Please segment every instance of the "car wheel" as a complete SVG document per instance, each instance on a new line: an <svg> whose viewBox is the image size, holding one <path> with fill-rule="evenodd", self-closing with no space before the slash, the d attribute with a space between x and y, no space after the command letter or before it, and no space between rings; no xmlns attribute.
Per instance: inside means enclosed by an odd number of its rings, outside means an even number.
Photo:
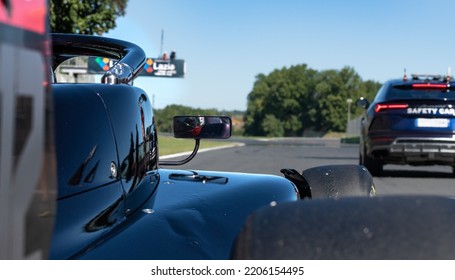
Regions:
<svg viewBox="0 0 455 280"><path fill-rule="evenodd" d="M236 259L275 260L308 260L312 259L327 260L357 260L362 259L379 260L405 260L432 259L439 260L455 258L455 246L453 240L455 229L449 221L453 220L453 213L455 206L453 199L443 197L421 196L386 196L370 199L357 197L337 200L325 199L283 203L258 209L250 215L234 243L232 258ZM428 228L432 233L436 238L428 238Z"/></svg>
<svg viewBox="0 0 455 280"><path fill-rule="evenodd" d="M375 176L379 176L382 174L383 170L383 163L379 160L372 157L368 156L366 152L366 148L364 146L363 151L363 153L360 153L359 160L360 165L362 165L366 167L371 174L371 175Z"/></svg>
<svg viewBox="0 0 455 280"><path fill-rule="evenodd" d="M375 196L376 190L374 185L372 176L364 166L354 165L334 165L320 166L304 170L302 174L310 188L311 195L311 199L324 198L361 197L366 197Z"/></svg>

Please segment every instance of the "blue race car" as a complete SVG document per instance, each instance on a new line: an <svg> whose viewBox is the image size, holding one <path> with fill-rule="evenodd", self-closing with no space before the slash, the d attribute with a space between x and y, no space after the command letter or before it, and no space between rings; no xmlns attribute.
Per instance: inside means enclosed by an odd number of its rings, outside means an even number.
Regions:
<svg viewBox="0 0 455 280"><path fill-rule="evenodd" d="M185 164L196 155L201 139L230 138L232 125L230 117L224 116L177 116L173 118L173 132L175 137L195 139L194 151L187 159L176 161L160 160L156 124L150 98L144 90L132 85L132 81L142 69L146 58L142 49L133 43L109 38L68 34L52 34L52 68L54 73L61 63L71 58L88 56L107 57L117 62L101 77L101 83L64 83L57 81L52 85L57 171L57 210L49 257L56 259L230 259L236 238L248 216L257 209L285 202L294 202L303 199L328 197L357 196L368 197L374 195L374 187L370 174L362 167L354 165L324 167L305 170L303 174L292 169L282 169L283 177L279 176L198 170L168 169L164 167Z"/></svg>

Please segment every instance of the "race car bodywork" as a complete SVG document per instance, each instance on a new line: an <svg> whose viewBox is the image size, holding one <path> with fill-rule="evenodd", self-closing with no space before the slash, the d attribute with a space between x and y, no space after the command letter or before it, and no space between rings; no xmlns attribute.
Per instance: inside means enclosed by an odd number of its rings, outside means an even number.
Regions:
<svg viewBox="0 0 455 280"><path fill-rule="evenodd" d="M151 102L146 92L130 84L143 65L145 54L139 47L127 42L102 37L62 34L53 34L53 70L65 60L75 56L105 56L119 61L101 78L102 83L88 84L52 83L52 93L54 101L58 183L57 212L50 254L51 259L229 259L236 238L248 216L258 208L296 201L305 198L353 196L374 196L374 185L367 170L359 166L332 166L307 170L302 174L291 169L283 169L284 177L270 175L192 170L164 169L165 165L179 165L187 162L160 161L156 127ZM196 154L199 141L206 138L226 138L230 136L232 123L226 116L179 116L174 118L174 133L176 137L194 138L196 142L195 149L189 159Z"/></svg>
<svg viewBox="0 0 455 280"><path fill-rule="evenodd" d="M55 107L55 117L58 181L57 215L50 257L56 259L74 258L129 259L228 258L231 245L238 230L247 216L253 209L273 202L298 200L298 196L294 185L285 178L201 171L166 170L159 167L157 137L151 103L144 91L129 85L131 80L117 79L116 72L107 84L52 84ZM123 59L143 53L133 47L127 50L128 43L110 39L60 34L52 36L54 44L53 53L55 63L70 57L69 53L77 54L106 55L115 48L118 52L114 57L126 64ZM129 70L142 67L140 62L134 67L124 67ZM140 54L135 60L141 61ZM108 49L105 53L98 49ZM72 48L62 48L68 45Z"/></svg>

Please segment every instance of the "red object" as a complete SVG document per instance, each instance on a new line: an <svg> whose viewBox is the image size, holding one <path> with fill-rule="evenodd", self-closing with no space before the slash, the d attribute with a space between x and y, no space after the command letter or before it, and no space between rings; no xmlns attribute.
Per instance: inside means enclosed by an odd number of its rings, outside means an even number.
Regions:
<svg viewBox="0 0 455 280"><path fill-rule="evenodd" d="M47 5L46 0L11 0L11 3L9 7L5 7L1 3L0 6L3 6L0 10L0 23L13 26L30 31L41 34L45 34L46 31L45 20L43 20L47 15L46 9Z"/></svg>
<svg viewBox="0 0 455 280"><path fill-rule="evenodd" d="M434 88L439 89L445 89L447 88L447 84L432 84L429 83L425 84L412 84L412 87L415 88L426 88L430 89Z"/></svg>
<svg viewBox="0 0 455 280"><path fill-rule="evenodd" d="M193 136L195 136L199 135L202 129L202 127L200 126L195 126L197 127L193 128L192 133Z"/></svg>
<svg viewBox="0 0 455 280"><path fill-rule="evenodd" d="M393 109L406 109L408 106L408 104L377 104L375 107L375 111L376 113L384 110Z"/></svg>

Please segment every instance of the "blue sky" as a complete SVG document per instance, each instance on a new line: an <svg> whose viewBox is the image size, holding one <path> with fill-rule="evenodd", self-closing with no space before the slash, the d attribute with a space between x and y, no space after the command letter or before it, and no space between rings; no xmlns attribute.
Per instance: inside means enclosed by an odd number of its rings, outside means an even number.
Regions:
<svg viewBox="0 0 455 280"><path fill-rule="evenodd" d="M349 65L365 80L384 81L402 76L404 67L408 73L446 74L448 66L455 70L455 40L454 27L455 1L449 0L357 0L274 0L129 0L125 16L117 19L117 27L103 35L133 42L141 46L149 57L156 57L160 54L162 29L164 33L163 51L176 51L177 58L186 60L187 69L185 78L161 78L141 77L135 80L135 85L143 88L154 100L155 107L161 109L172 103L198 108L215 108L221 110L246 110L248 95L251 91L257 74L268 74L274 70L299 64L306 64L315 70L338 69Z"/></svg>

